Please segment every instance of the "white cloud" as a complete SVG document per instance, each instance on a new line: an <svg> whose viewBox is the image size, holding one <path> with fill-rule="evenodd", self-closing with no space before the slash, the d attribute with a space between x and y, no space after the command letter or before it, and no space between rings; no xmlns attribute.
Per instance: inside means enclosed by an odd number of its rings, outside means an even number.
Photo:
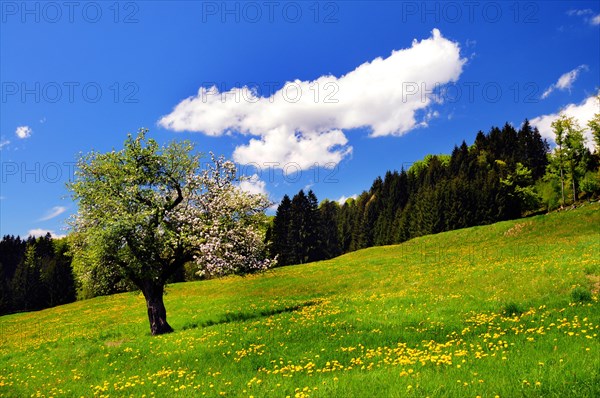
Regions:
<svg viewBox="0 0 600 398"><path fill-rule="evenodd" d="M594 12L590 9L572 9L567 11L567 15L572 16L582 16L591 14Z"/></svg>
<svg viewBox="0 0 600 398"><path fill-rule="evenodd" d="M594 12L590 9L572 9L567 11L567 15L572 16L574 16L583 17L584 21L588 22L592 25L600 25L600 14L590 17L587 16L592 15L593 15Z"/></svg>
<svg viewBox="0 0 600 398"><path fill-rule="evenodd" d="M10 142L9 140L0 140L0 150L11 143Z"/></svg>
<svg viewBox="0 0 600 398"><path fill-rule="evenodd" d="M342 205L349 199L357 199L358 195L356 194L355 194L348 197L344 196L342 196L336 201L341 205Z"/></svg>
<svg viewBox="0 0 600 398"><path fill-rule="evenodd" d="M255 90L244 86L220 93L216 87L198 89L198 95L187 98L176 105L172 112L158 120L160 125L170 130L201 132L212 137L236 132L253 136L246 145L238 146L232 155L238 163L252 163L277 162L282 169L286 163L294 162L303 169L309 168L316 163L325 167L333 167L353 151L343 130L367 127L373 137L391 135L400 136L416 128L426 126L428 119L437 115L429 109L435 102L428 92L437 87L458 80L467 59L461 58L459 44L443 37L438 29L434 29L430 38L420 41L414 40L410 48L393 51L388 58L379 57L363 64L341 77L323 75L315 80L286 82L282 88L269 97L262 96Z"/></svg>
<svg viewBox="0 0 600 398"><path fill-rule="evenodd" d="M39 237L43 237L44 236L48 233L50 233L53 239L57 239L65 237L67 235L57 235L53 230L49 230L38 228L34 229L32 229L27 232L27 236Z"/></svg>
<svg viewBox="0 0 600 398"><path fill-rule="evenodd" d="M240 189L251 194L261 194L268 195L266 188L266 183L260 179L257 174L253 174L252 176L242 180L239 184Z"/></svg>
<svg viewBox="0 0 600 398"><path fill-rule="evenodd" d="M541 98L544 99L548 97L555 89L564 90L570 90L573 84L576 80L582 70L588 70L588 65L581 65L576 68L560 76L557 82L553 84L544 91Z"/></svg>
<svg viewBox="0 0 600 398"><path fill-rule="evenodd" d="M51 209L41 218L37 221L46 221L54 218L65 212L68 208L61 206L55 206Z"/></svg>
<svg viewBox="0 0 600 398"><path fill-rule="evenodd" d="M29 138L30 137L32 133L32 129L28 126L18 126L15 132L18 138L23 139Z"/></svg>
<svg viewBox="0 0 600 398"><path fill-rule="evenodd" d="M596 96L590 96L579 104L569 104L556 113L544 115L536 117L529 122L533 125L537 127L541 135L550 142L554 142L554 134L552 130L551 124L554 120L558 119L561 114L571 117L577 120L581 127L585 129L584 134L588 148L593 149L594 145L591 132L587 127L587 123L596 113L600 113L600 104Z"/></svg>
<svg viewBox="0 0 600 398"><path fill-rule="evenodd" d="M570 89L577 78L581 70L586 70L588 69L587 65L581 65L576 68L562 75L558 80L556 84L556 88L563 90Z"/></svg>

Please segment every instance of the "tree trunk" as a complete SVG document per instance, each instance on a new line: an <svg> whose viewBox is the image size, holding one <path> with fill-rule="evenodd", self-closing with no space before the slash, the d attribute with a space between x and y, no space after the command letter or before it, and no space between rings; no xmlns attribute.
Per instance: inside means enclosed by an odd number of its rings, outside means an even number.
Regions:
<svg viewBox="0 0 600 398"><path fill-rule="evenodd" d="M152 335L158 335L173 332L172 327L167 323L166 311L163 300L164 286L162 283L144 283L144 288L142 291L146 300L147 306L148 317L150 325L150 330Z"/></svg>

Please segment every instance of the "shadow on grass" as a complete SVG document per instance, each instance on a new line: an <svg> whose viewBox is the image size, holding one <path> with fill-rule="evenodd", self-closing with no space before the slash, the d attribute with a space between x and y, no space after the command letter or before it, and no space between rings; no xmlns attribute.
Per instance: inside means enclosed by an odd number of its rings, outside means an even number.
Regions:
<svg viewBox="0 0 600 398"><path fill-rule="evenodd" d="M199 328L203 328L215 325L230 323L235 322L240 322L263 317L267 317L278 314L296 311L304 307L307 307L315 305L319 303L319 301L311 300L302 303L281 308L269 309L264 309L251 312L244 312L226 313L216 320L211 319L200 323L189 323L183 326L181 330L186 330Z"/></svg>

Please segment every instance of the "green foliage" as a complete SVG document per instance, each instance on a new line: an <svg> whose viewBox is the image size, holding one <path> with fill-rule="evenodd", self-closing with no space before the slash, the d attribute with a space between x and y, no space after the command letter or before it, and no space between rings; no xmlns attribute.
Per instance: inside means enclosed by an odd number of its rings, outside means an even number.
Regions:
<svg viewBox="0 0 600 398"><path fill-rule="evenodd" d="M536 182L535 189L537 195L540 199L546 210L547 211L551 211L556 209L560 206L561 202L561 185L559 177L554 174L548 173L543 179Z"/></svg>
<svg viewBox="0 0 600 398"><path fill-rule="evenodd" d="M552 127L555 134L555 141L557 146L552 157L552 161L559 173L561 180L561 192L563 206L565 203L565 185L568 181L572 189L572 201L576 202L578 198L578 186L580 180L586 172L588 160L590 156L589 152L584 145L585 141L583 134L583 130L574 118L561 115L561 117L552 123Z"/></svg>
<svg viewBox="0 0 600 398"><path fill-rule="evenodd" d="M585 175L580 182L580 190L587 195L588 198L600 194L600 170L597 172L588 171Z"/></svg>
<svg viewBox="0 0 600 398"><path fill-rule="evenodd" d="M512 173L508 173L507 178L501 179L501 183L511 191L514 192L514 195L519 203L521 203L521 211L527 211L539 209L540 199L535 190L530 170L517 161L515 169Z"/></svg>
<svg viewBox="0 0 600 398"><path fill-rule="evenodd" d="M592 133L592 138L594 142L596 149L596 154L600 154L600 113L596 113L591 120L587 124L590 129ZM596 97L600 106L600 95Z"/></svg>

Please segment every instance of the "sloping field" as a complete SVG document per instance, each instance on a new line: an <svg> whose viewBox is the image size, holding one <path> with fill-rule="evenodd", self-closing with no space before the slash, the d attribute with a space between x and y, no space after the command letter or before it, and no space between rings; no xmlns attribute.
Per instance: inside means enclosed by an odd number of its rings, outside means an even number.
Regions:
<svg viewBox="0 0 600 398"><path fill-rule="evenodd" d="M102 297L46 310L0 317L0 396L149 396L402 397L507 397L528 396L585 397L600 396L600 304L597 297L600 284L600 204L593 204L574 210L418 238L400 245L367 249L324 262L276 269L261 275L171 285L165 300L173 334L156 337L149 336L144 300L138 293Z"/></svg>

